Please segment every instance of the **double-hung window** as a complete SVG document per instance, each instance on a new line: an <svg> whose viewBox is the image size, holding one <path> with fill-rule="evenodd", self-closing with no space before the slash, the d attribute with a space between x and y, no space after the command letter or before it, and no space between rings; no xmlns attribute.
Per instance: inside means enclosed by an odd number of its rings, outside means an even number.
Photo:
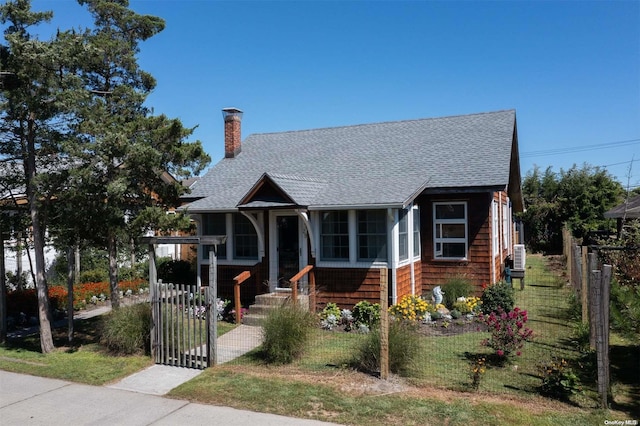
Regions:
<svg viewBox="0 0 640 426"><path fill-rule="evenodd" d="M227 235L226 224L226 214L222 213L214 213L210 214L202 214L202 230L201 234L204 236L221 235ZM227 257L226 243L217 246L217 257L223 259ZM212 245L204 245L202 248L202 258L206 260L209 258L209 252L214 249Z"/></svg>
<svg viewBox="0 0 640 426"><path fill-rule="evenodd" d="M420 256L420 211L418 207L414 207L413 210L413 256L416 257Z"/></svg>
<svg viewBox="0 0 640 426"><path fill-rule="evenodd" d="M387 261L387 240L386 211L382 210L359 210L357 213L357 221L358 261Z"/></svg>
<svg viewBox="0 0 640 426"><path fill-rule="evenodd" d="M468 242L467 233L468 225L467 202L437 202L433 204L434 230L434 259L466 259L468 251Z"/></svg>
<svg viewBox="0 0 640 426"><path fill-rule="evenodd" d="M258 243L256 230L248 218L241 214L236 214L233 216L234 220L233 228L234 246L234 258L239 259L258 259Z"/></svg>
<svg viewBox="0 0 640 426"><path fill-rule="evenodd" d="M321 259L333 261L349 261L349 230L348 211L330 211L321 213Z"/></svg>
<svg viewBox="0 0 640 426"><path fill-rule="evenodd" d="M404 209L399 210L398 235L398 240L399 260L403 261L408 259L409 242L408 227L408 210Z"/></svg>
<svg viewBox="0 0 640 426"><path fill-rule="evenodd" d="M494 200L492 204L492 243L494 257L499 255L500 228L499 230L499 214L498 203Z"/></svg>

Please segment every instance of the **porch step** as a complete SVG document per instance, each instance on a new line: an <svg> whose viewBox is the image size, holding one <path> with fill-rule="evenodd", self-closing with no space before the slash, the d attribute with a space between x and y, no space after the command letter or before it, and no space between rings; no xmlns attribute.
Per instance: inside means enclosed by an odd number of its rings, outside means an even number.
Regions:
<svg viewBox="0 0 640 426"><path fill-rule="evenodd" d="M291 296L291 291L278 291L274 293L269 293L257 295L255 299L256 303L250 306L248 312L243 317L243 324L247 325L256 326L262 325L270 310L274 309L281 306L289 300ZM308 309L308 296L300 295L298 297L298 303L302 306Z"/></svg>

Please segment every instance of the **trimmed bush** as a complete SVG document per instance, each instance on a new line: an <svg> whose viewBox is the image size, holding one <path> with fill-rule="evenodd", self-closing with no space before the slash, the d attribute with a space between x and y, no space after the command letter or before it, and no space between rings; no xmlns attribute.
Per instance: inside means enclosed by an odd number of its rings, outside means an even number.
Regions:
<svg viewBox="0 0 640 426"><path fill-rule="evenodd" d="M309 341L315 325L314 315L297 306L286 304L271 311L267 316L263 324L263 335L262 354L264 358L268 363L279 364L285 364L290 363L303 354Z"/></svg>
<svg viewBox="0 0 640 426"><path fill-rule="evenodd" d="M371 329L375 325L379 323L380 317L380 306L378 303L372 304L369 302L364 300L357 303L352 310L352 314L353 320L356 325L364 325Z"/></svg>
<svg viewBox="0 0 640 426"><path fill-rule="evenodd" d="M103 318L101 343L114 353L125 355L140 353L150 354L150 334L152 318L151 305L147 303L142 303L123 307L113 310Z"/></svg>
<svg viewBox="0 0 640 426"><path fill-rule="evenodd" d="M468 297L472 293L473 289L471 283L466 279L461 277L457 277L448 280L442 287L443 297L443 304L450 310L454 308L454 305L458 298L463 297Z"/></svg>
<svg viewBox="0 0 640 426"><path fill-rule="evenodd" d="M394 320L389 322L389 370L393 373L404 375L410 374L414 364L421 352L421 340L419 335L416 331L416 324L409 321ZM350 364L358 370L369 373L376 373L380 371L380 353L381 349L380 334L379 327L373 329L366 337L356 349L356 353Z"/></svg>
<svg viewBox="0 0 640 426"><path fill-rule="evenodd" d="M514 292L510 285L504 282L500 282L486 288L482 295L481 299L482 305L481 304L482 313L489 314L492 312L509 312L513 310L515 303Z"/></svg>

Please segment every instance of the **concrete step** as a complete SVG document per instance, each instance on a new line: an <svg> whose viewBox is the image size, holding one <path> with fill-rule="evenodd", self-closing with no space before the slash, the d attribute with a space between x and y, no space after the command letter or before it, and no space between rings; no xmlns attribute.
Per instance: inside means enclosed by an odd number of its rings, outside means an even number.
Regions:
<svg viewBox="0 0 640 426"><path fill-rule="evenodd" d="M290 298L290 293L267 293L265 294L257 295L255 298L255 304L258 305L281 306L283 304Z"/></svg>
<svg viewBox="0 0 640 426"><path fill-rule="evenodd" d="M261 326L267 315L265 314L258 314L248 313L243 316L243 325L252 326Z"/></svg>

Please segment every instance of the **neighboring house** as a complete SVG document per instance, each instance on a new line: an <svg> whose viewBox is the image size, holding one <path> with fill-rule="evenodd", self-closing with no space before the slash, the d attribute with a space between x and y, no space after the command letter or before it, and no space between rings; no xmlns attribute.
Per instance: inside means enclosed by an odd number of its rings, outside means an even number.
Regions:
<svg viewBox="0 0 640 426"><path fill-rule="evenodd" d="M246 270L252 272L252 281L242 287L243 303L251 303L254 295L275 290L308 264L314 264L317 308L331 301L348 308L360 300L379 301L380 270L388 270L389 302L396 303L402 295L430 293L434 286L442 285L450 278L464 276L474 284L479 296L482 285L501 280L506 256L512 254L516 236L513 214L523 210L515 110L459 116L378 123L301 131L251 135L241 142L241 110L227 107L223 112L225 123L225 157L194 185L183 206L197 223L199 235L228 235L226 244L218 248L218 280L222 297L229 297L233 277ZM208 284L208 247L203 247L198 257L203 286Z"/></svg>
<svg viewBox="0 0 640 426"><path fill-rule="evenodd" d="M617 219L617 233L620 235L625 220L638 220L640 217L640 195L628 198L625 202L615 207L604 213L604 218L613 218Z"/></svg>

